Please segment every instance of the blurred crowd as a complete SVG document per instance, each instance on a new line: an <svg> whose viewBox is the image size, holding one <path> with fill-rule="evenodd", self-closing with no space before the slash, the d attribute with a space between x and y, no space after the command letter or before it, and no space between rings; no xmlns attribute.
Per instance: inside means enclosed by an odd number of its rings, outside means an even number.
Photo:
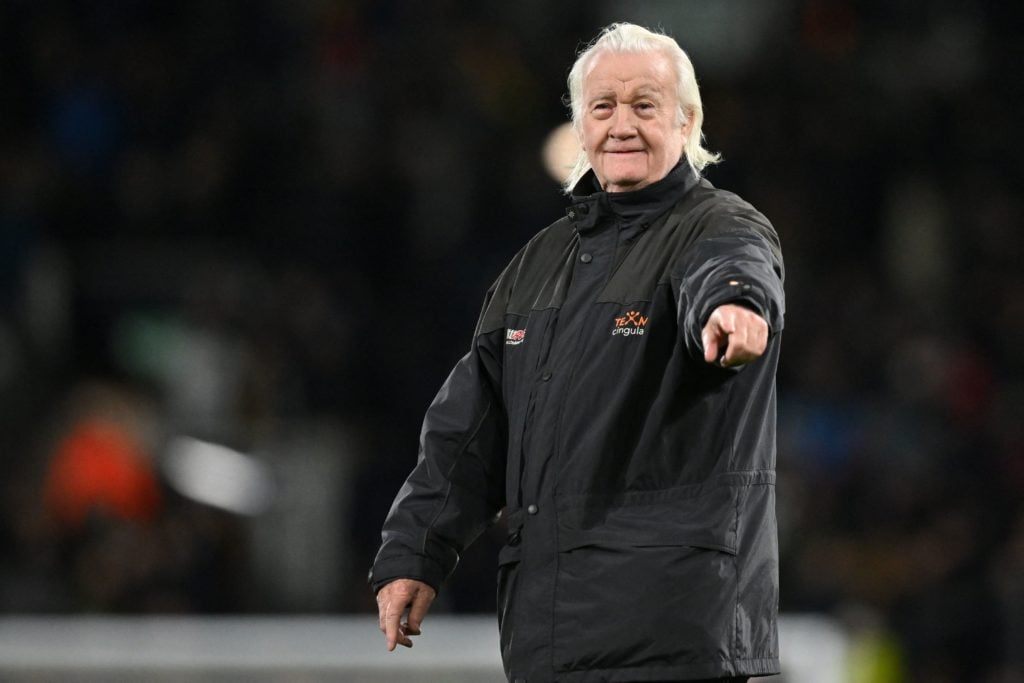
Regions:
<svg viewBox="0 0 1024 683"><path fill-rule="evenodd" d="M562 213L566 201L540 161L543 141L566 118L564 78L578 48L610 21L626 19L668 30L692 56L705 99L707 146L726 158L707 177L746 198L773 220L787 259L788 314L780 379L779 506L783 610L834 614L852 633L858 681L1024 681L1024 269L1022 136L1016 126L1024 89L1018 33L1024 11L1012 3L756 0L597 2L368 0L96 2L14 0L0 4L0 297L0 610L7 612L333 612L373 610L364 580L390 500L415 459L421 413L469 341L483 292L521 243ZM233 506L224 495L239 480L210 460L193 474L220 489L199 493L168 465L182 436L221 447L275 482L265 499ZM493 565L500 529L469 549L437 609L480 611L494 608Z"/></svg>

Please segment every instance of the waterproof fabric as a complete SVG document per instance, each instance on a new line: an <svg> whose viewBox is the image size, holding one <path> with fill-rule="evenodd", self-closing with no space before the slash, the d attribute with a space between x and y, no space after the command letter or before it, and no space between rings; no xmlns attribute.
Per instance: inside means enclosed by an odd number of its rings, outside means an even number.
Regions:
<svg viewBox="0 0 1024 683"><path fill-rule="evenodd" d="M503 512L509 537L499 556L497 578L502 655L509 681L659 681L778 673L777 631L778 561L775 509L775 378L784 313L783 264L777 236L768 220L738 196L715 188L682 163L662 180L634 193L609 194L596 190L592 175L580 181L566 216L536 235L514 258L488 292L470 351L456 366L425 415L418 463L398 495L384 526L383 541L369 578L375 590L397 577L418 578L438 588L455 567L460 552ZM756 310L771 326L764 356L736 370L705 363L700 332L715 307L733 302Z"/></svg>

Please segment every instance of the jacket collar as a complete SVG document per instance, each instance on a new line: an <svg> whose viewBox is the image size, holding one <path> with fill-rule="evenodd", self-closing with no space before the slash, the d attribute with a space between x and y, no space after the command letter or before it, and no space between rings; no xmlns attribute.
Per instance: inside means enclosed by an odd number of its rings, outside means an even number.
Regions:
<svg viewBox="0 0 1024 683"><path fill-rule="evenodd" d="M663 178L639 190L629 192L609 193L601 189L593 170L589 170L574 187L571 193L572 204L565 211L576 229L584 231L594 228L602 219L613 216L618 218L623 225L641 224L645 227L654 217L670 207L697 185L699 178L684 158Z"/></svg>

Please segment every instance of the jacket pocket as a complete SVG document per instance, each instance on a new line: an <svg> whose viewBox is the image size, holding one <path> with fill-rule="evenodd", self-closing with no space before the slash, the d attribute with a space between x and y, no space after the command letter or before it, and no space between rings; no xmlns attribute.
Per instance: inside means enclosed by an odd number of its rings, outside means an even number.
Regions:
<svg viewBox="0 0 1024 683"><path fill-rule="evenodd" d="M511 607L511 600L514 593L514 579L518 572L518 566L521 560L522 511L514 511L507 514L508 532L505 544L500 550L498 556L497 587L497 600L499 624L500 628Z"/></svg>
<svg viewBox="0 0 1024 683"><path fill-rule="evenodd" d="M499 630L513 607L512 601L515 591L515 586L521 554L519 547L506 545L499 551L497 578L497 598Z"/></svg>
<svg viewBox="0 0 1024 683"><path fill-rule="evenodd" d="M556 671L565 672L589 669L698 666L732 658L736 628L737 578L736 504L743 487L724 485L689 496L590 511L560 511L558 567L554 622L554 655Z"/></svg>
<svg viewBox="0 0 1024 683"><path fill-rule="evenodd" d="M505 544L498 553L497 586L497 609L501 651L505 662L510 661L510 649L512 642L512 628L505 628L512 618L515 605L516 585L518 581L519 569L521 558L521 549L519 539L520 527L510 532Z"/></svg>
<svg viewBox="0 0 1024 683"><path fill-rule="evenodd" d="M726 480L709 486L701 485L685 486L666 490L629 493L611 501L594 496L579 497L574 500L563 499L559 509L559 526L558 551L567 551L586 546L631 547L685 546L715 550L735 556L738 546L737 532L739 507L749 487Z"/></svg>

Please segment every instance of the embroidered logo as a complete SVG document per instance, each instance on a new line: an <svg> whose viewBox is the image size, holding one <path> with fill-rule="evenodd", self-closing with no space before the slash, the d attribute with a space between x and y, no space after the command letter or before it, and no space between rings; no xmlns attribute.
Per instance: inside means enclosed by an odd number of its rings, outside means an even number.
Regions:
<svg viewBox="0 0 1024 683"><path fill-rule="evenodd" d="M512 329L506 329L506 345L517 345L522 343L525 339L526 329L520 329L516 330Z"/></svg>
<svg viewBox="0 0 1024 683"><path fill-rule="evenodd" d="M636 311L628 311L623 316L615 318L615 326L612 331L612 335L630 336L635 335L643 335L649 318Z"/></svg>

